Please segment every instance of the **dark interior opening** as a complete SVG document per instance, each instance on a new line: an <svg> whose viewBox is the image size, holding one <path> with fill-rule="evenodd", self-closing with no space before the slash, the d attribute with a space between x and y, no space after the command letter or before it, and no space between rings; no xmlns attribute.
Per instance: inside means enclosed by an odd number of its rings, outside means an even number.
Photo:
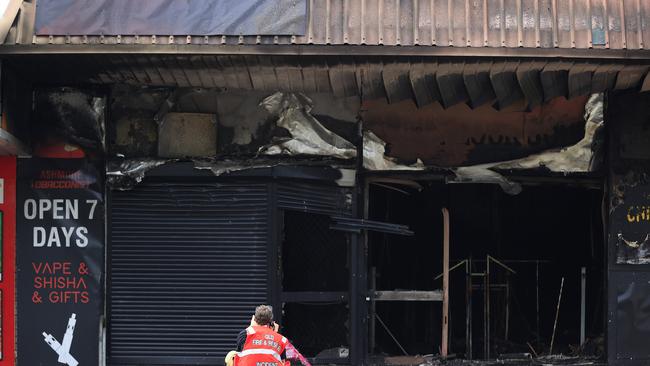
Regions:
<svg viewBox="0 0 650 366"><path fill-rule="evenodd" d="M484 358L485 352L485 279L478 274L486 272L487 255L492 257L517 273L512 273L492 260L490 264L490 286L489 347L491 359L506 353L531 352L531 346L539 356L549 353L562 277L564 281L552 352L575 355L604 355L605 297L605 248L601 215L603 190L576 185L527 185L519 195L507 195L496 185L468 184L446 185L434 182L420 182L422 190L394 184L371 184L369 195L369 219L407 225L416 233L412 237L369 232L369 274L376 270L376 290L433 290L442 288L442 279L434 280L442 271L443 240L442 207L450 209L450 266L471 258L472 286L471 324L472 328L472 355L468 354L466 293L468 286L466 267L462 265L450 273L449 335L450 339L449 352L462 357ZM371 352L376 355L392 356L438 354L441 341L442 302L376 302L375 335L370 334ZM581 309L581 270L586 269L586 342L580 347Z"/></svg>
<svg viewBox="0 0 650 366"><path fill-rule="evenodd" d="M340 349L347 349L349 336L349 305L336 294L347 293L349 286L348 238L344 233L330 229L331 220L329 216L302 212L284 211L283 237L280 255L282 287L283 297L291 292L291 300L283 302L282 327L281 332L296 345L304 356L335 360L348 355Z"/></svg>

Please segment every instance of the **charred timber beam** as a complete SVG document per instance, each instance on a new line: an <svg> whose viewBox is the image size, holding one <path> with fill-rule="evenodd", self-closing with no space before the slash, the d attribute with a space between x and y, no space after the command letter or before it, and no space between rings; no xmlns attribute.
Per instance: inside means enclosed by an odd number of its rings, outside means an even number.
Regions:
<svg viewBox="0 0 650 366"><path fill-rule="evenodd" d="M176 55L181 54L204 55L257 55L270 56L275 55L298 56L419 56L444 57L461 57L465 59L473 57L491 57L546 58L620 60L645 60L650 59L650 49L631 50L627 49L583 49L543 48L471 47L439 47L405 46L396 47L386 46L358 45L199 45L187 44L183 45L173 44L122 44L118 45L94 43L90 44L45 44L5 45L0 48L0 55L24 55L83 54L111 54Z"/></svg>
<svg viewBox="0 0 650 366"><path fill-rule="evenodd" d="M443 296L442 291L438 290L433 291L376 291L371 295L375 301L412 301L435 302L439 302L443 300Z"/></svg>
<svg viewBox="0 0 650 366"><path fill-rule="evenodd" d="M492 62L480 62L471 62L466 64L463 74L464 81L468 96L469 96L469 106L473 109L485 104L493 101L496 97L490 79L490 70L492 66Z"/></svg>
<svg viewBox="0 0 650 366"><path fill-rule="evenodd" d="M493 66L490 72L490 79L497 98L497 105L498 109L503 109L524 98L524 95L521 90L516 75L516 71L518 66L518 62L501 62L493 65Z"/></svg>
<svg viewBox="0 0 650 366"><path fill-rule="evenodd" d="M544 95L540 77L540 71L545 67L545 62L524 62L519 65L516 72L519 85L526 100L528 105L528 109L531 109L543 103L544 99Z"/></svg>

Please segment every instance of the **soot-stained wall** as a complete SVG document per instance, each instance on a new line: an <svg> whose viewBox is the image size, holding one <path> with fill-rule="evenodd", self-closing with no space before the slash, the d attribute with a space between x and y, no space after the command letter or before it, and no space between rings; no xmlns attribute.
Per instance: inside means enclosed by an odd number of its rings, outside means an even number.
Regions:
<svg viewBox="0 0 650 366"><path fill-rule="evenodd" d="M276 117L272 115L260 105L261 101L272 93L249 92L229 92L218 89L165 88L137 88L119 85L112 89L110 101L110 113L108 135L111 152L122 154L127 157L152 157L156 155L158 136L158 120L162 119L166 112L203 113L216 115L217 125L217 156L256 154L260 147L279 137L291 137L288 131L275 125ZM349 140L353 140L356 130L356 121L360 105L358 97L344 98L337 98L330 94L311 94L307 96L313 101L311 114L328 129Z"/></svg>
<svg viewBox="0 0 650 366"><path fill-rule="evenodd" d="M422 159L426 164L440 166L458 166L510 160L520 158L549 149L573 145L584 136L584 107L588 97L578 97L568 100L560 96L528 112L523 103L498 111L488 104L472 110L467 104L458 104L447 109L436 103L418 109L411 100L390 104L383 100L364 101L363 110L364 128L368 128L387 143L387 155L406 160Z"/></svg>

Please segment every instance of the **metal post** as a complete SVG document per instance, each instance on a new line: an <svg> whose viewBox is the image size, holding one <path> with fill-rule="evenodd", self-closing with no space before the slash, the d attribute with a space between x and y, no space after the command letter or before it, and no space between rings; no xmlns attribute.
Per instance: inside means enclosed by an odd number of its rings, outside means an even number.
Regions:
<svg viewBox="0 0 650 366"><path fill-rule="evenodd" d="M360 244L359 235L351 235L350 241L348 247L351 266L350 270L349 281L350 285L349 310L350 327L349 338L350 345L349 354L351 364L360 364L362 354L359 346L360 336L359 328L360 323L359 314L359 298L360 294L358 278L360 269L359 266L359 250Z"/></svg>
<svg viewBox="0 0 650 366"><path fill-rule="evenodd" d="M505 341L508 341L509 337L509 316L510 290L510 274L506 272L506 289L505 287L506 294L505 315L505 338L504 336Z"/></svg>
<svg viewBox="0 0 650 366"><path fill-rule="evenodd" d="M486 271L485 278L486 286L485 290L486 296L486 360L490 360L490 259L489 254L486 259Z"/></svg>
<svg viewBox="0 0 650 366"><path fill-rule="evenodd" d="M582 267L581 270L581 312L580 335L580 345L583 345L585 341L585 337L586 311L586 267Z"/></svg>
<svg viewBox="0 0 650 366"><path fill-rule="evenodd" d="M443 207L442 209L443 219L443 289L442 324L442 335L441 356L446 357L448 353L448 329L449 317L448 319L449 311L449 241L450 237L449 218L449 213L448 209Z"/></svg>
<svg viewBox="0 0 650 366"><path fill-rule="evenodd" d="M472 292L471 257L466 260L466 325L466 358L471 361L472 357Z"/></svg>
<svg viewBox="0 0 650 366"><path fill-rule="evenodd" d="M349 359L350 364L359 365L366 363L367 353L367 334L364 327L367 323L365 298L367 294L367 267L365 263L366 250L365 252L366 233L362 231L361 235L350 235L349 248L350 271L349 276ZM366 181L363 176L363 159L356 159L356 194L353 200L356 218L365 218L367 214L367 206L369 199ZM356 146L357 156L362 156L363 150L363 121L360 113L357 117L357 137Z"/></svg>
<svg viewBox="0 0 650 366"><path fill-rule="evenodd" d="M488 330L488 310L487 303L488 305L487 297L488 299L487 288L488 284L486 272L483 272L483 306L484 310L483 319L483 331L484 335L483 340L483 357L486 361L488 358L487 348Z"/></svg>
<svg viewBox="0 0 650 366"><path fill-rule="evenodd" d="M371 283L370 288L370 303L369 326L369 350L371 355L374 354L375 349L376 335L376 302L374 296L376 290L376 267L372 267L370 270L370 279Z"/></svg>
<svg viewBox="0 0 650 366"><path fill-rule="evenodd" d="M559 293L556 311L555 319L554 323L552 336L550 345L549 354L553 354L553 348L556 329L558 320L561 301L563 289L564 281L564 277L562 277L560 290Z"/></svg>
<svg viewBox="0 0 650 366"><path fill-rule="evenodd" d="M538 345L540 341L540 328L539 309L539 304L540 306L539 299L539 261L536 261L536 319L537 341Z"/></svg>

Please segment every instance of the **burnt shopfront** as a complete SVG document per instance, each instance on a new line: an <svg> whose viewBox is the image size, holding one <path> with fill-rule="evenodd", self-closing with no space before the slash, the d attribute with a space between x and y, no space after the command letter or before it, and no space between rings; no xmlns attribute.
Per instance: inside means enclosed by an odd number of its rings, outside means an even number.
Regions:
<svg viewBox="0 0 650 366"><path fill-rule="evenodd" d="M257 304L272 304L283 334L314 364L359 365L514 364L649 365L650 227L650 77L645 47L647 1L455 1L331 0L256 2L244 0L224 14L197 2L171 2L154 10L95 0L106 8L78 8L79 1L11 1L0 24L2 74L0 137L3 230L1 366L65 363L69 365L220 365ZM91 16L96 22L69 22Z"/></svg>
<svg viewBox="0 0 650 366"><path fill-rule="evenodd" d="M574 97L559 96L535 105L520 97L508 104L496 96L497 82L491 85L484 103L445 102L441 94L454 83L442 77L435 82L439 98L419 105L416 87L407 90L413 98L393 101L363 93L348 96L330 92L252 91L122 84L56 87L35 84L30 133L34 155L82 161L104 171L106 244L104 312L98 325L100 361L110 365L218 364L232 347L237 332L245 326L256 303L272 304L284 333L313 363L352 364L434 364L445 358L518 362L577 363L644 364L644 277L647 213L645 93L611 90ZM359 77L370 78L368 70L358 69ZM19 165L30 166L30 158L19 158ZM399 71L414 76L413 68ZM17 309L20 331L21 305Z"/></svg>

